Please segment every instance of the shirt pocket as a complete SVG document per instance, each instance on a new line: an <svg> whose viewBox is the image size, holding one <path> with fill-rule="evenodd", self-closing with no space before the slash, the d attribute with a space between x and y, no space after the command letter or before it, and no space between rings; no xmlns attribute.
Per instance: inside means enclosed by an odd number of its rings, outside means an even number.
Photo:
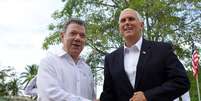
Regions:
<svg viewBox="0 0 201 101"><path fill-rule="evenodd" d="M87 82L91 81L90 74L86 71L80 70L80 78L83 82Z"/></svg>

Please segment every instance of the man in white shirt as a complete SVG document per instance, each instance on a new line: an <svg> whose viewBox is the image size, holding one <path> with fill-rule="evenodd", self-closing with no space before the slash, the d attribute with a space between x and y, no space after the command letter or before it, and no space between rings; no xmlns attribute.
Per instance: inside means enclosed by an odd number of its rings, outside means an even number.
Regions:
<svg viewBox="0 0 201 101"><path fill-rule="evenodd" d="M80 56L80 54L84 47L86 38L86 33L85 26L84 22L78 19L70 19L69 21L65 23L64 27L64 31L61 34L61 39L63 46L63 47L55 52L48 54L45 58L41 60L39 67L37 81L38 93L41 101L93 101L95 100L95 96L94 85L92 74L90 68Z"/></svg>

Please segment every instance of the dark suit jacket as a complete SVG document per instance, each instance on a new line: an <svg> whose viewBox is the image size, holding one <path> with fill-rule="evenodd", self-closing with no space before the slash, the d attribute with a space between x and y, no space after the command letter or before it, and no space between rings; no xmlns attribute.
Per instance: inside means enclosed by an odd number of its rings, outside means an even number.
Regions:
<svg viewBox="0 0 201 101"><path fill-rule="evenodd" d="M135 87L133 88L126 73L124 69L124 47L121 47L115 51L110 54L106 55L105 59L104 68L104 82L103 91L100 98L101 101L128 101L132 97L134 92L139 91L143 91L147 100L148 101L171 101L177 97L188 91L188 90L190 86L189 81L187 77L186 72L183 66L174 53L171 45L169 44L144 40L143 41L140 54L140 55L137 66L136 76L135 83Z"/></svg>

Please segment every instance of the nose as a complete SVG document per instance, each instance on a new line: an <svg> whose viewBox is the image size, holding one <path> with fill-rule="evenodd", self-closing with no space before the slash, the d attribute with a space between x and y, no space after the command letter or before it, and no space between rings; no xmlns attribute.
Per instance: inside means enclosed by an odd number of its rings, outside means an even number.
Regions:
<svg viewBox="0 0 201 101"><path fill-rule="evenodd" d="M80 34L76 34L75 38L73 39L76 41L80 41L81 37Z"/></svg>
<svg viewBox="0 0 201 101"><path fill-rule="evenodd" d="M125 24L128 25L129 23L129 19L125 19Z"/></svg>

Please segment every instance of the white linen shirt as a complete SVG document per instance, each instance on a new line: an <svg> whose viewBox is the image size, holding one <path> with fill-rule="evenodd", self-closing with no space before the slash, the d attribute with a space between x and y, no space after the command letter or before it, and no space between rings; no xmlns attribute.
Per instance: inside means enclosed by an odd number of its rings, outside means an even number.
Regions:
<svg viewBox="0 0 201 101"><path fill-rule="evenodd" d="M137 65L139 58L141 48L142 42L142 38L141 36L140 40L138 40L136 44L135 44L130 47L126 47L126 45L124 45L124 66L125 72L126 72L132 86L134 89L135 84L135 80L136 76Z"/></svg>
<svg viewBox="0 0 201 101"><path fill-rule="evenodd" d="M45 58L41 60L39 67L37 81L38 92L40 100L41 101L90 101L95 100L96 95L95 92L93 79L91 71L89 66L85 63L83 59L79 59L76 65L74 61L71 57L71 56L64 51L62 47L60 49L56 51L53 53L49 53Z"/></svg>

